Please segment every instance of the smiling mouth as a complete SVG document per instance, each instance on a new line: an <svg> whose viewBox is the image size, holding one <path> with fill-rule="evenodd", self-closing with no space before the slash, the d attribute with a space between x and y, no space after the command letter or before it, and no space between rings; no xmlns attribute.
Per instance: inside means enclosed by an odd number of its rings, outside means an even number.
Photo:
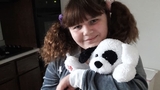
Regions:
<svg viewBox="0 0 160 90"><path fill-rule="evenodd" d="M92 38L87 39L84 41L91 41L97 38L98 36L99 35L96 36Z"/></svg>

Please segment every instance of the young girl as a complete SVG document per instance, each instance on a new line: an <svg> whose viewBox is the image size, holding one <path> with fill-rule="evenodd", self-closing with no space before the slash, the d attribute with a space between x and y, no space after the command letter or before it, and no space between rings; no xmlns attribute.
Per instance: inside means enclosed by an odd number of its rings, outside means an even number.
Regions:
<svg viewBox="0 0 160 90"><path fill-rule="evenodd" d="M45 73L43 85L41 90L74 90L77 88L84 90L147 90L146 75L144 71L142 63L140 57L137 67L136 66L137 73L134 79L128 82L123 83L119 83L114 80L111 74L106 75L98 74L93 71L89 70L76 70L70 74L65 67L64 62L66 53L69 53L74 56L78 57L80 52L85 49L96 46L103 40L107 38L114 38L126 43L134 43L138 37L138 31L136 26L136 22L134 18L126 6L119 2L115 0L111 5L111 2L102 0L70 0L68 4L65 9L62 19L58 22L52 25L52 26L45 36L44 45L41 49L41 54L43 58L47 65L46 73ZM79 81L78 83L74 81Z"/></svg>

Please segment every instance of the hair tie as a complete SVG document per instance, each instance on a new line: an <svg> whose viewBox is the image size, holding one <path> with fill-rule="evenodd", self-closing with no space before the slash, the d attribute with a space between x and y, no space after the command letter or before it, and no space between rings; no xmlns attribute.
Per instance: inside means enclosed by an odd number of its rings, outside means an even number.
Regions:
<svg viewBox="0 0 160 90"><path fill-rule="evenodd" d="M63 16L61 13L58 18L61 24L62 24L62 20Z"/></svg>
<svg viewBox="0 0 160 90"><path fill-rule="evenodd" d="M112 3L116 0L103 0L106 1L107 6L110 12L111 8Z"/></svg>

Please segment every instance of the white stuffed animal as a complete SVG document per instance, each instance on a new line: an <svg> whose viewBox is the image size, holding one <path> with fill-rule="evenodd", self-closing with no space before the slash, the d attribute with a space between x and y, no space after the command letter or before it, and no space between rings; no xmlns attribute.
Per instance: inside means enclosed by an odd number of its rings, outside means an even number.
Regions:
<svg viewBox="0 0 160 90"><path fill-rule="evenodd" d="M79 58L74 57L76 56L71 56L68 52L66 55L67 57L64 63L65 63L65 66L68 71L71 72L77 69L88 69L89 67L90 66L85 63L80 63L78 59Z"/></svg>
<svg viewBox="0 0 160 90"><path fill-rule="evenodd" d="M89 64L90 69L98 73L103 74L112 74L114 79L118 82L127 82L131 80L135 77L136 73L136 66L138 63L139 57L138 50L134 47L128 44L126 44L118 40L114 39L106 39L102 41L101 41L99 45L93 50L94 49L88 49L81 53L78 64L79 62L83 63L86 62L88 60L90 61ZM77 69L79 69L79 67L85 67L80 65ZM68 56L66 61L66 63L68 59L69 59ZM69 66L73 66L73 63L72 65L70 64ZM89 54L88 53L88 52L93 52ZM71 60L75 60L75 58L73 59ZM77 66L75 63L74 65ZM86 54L87 52L87 56ZM76 61L78 61L77 59ZM71 61L73 62L75 61Z"/></svg>

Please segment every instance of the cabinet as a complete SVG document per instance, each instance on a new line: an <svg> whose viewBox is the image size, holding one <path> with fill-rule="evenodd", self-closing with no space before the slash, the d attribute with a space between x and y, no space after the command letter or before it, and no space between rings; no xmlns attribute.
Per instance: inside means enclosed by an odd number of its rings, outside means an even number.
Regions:
<svg viewBox="0 0 160 90"><path fill-rule="evenodd" d="M35 0L16 0L18 1L14 3L0 3L0 19L2 27L3 34L3 38L5 41L6 45L20 45L24 47L37 47L36 33L35 28L34 16L33 12L34 12L32 4L33 3L31 2Z"/></svg>
<svg viewBox="0 0 160 90"><path fill-rule="evenodd" d="M18 88L18 84L17 79L12 79L14 80L11 80L7 82L0 85L0 90L20 90Z"/></svg>
<svg viewBox="0 0 160 90"><path fill-rule="evenodd" d="M0 90L18 90L18 84L16 76L16 69L15 62L8 62L8 63L1 65L0 66Z"/></svg>
<svg viewBox="0 0 160 90"><path fill-rule="evenodd" d="M42 84L42 80L39 64L38 55L37 53L33 53L28 55L12 61L10 62L8 62L4 64L0 65L0 73L1 71L0 75L1 79L0 77L0 90L40 90L41 84Z"/></svg>

